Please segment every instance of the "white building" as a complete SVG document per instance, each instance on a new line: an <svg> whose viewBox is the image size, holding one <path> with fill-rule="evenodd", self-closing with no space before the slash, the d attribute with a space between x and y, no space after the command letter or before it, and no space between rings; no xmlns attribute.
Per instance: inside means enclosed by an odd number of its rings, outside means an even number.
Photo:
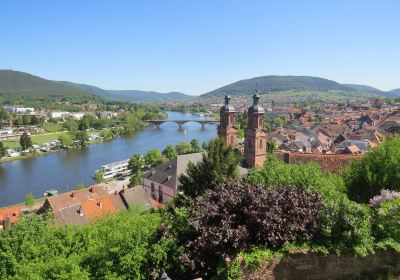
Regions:
<svg viewBox="0 0 400 280"><path fill-rule="evenodd" d="M61 111L53 111L49 113L49 117L52 118L64 118L70 115L70 113L69 112Z"/></svg>
<svg viewBox="0 0 400 280"><path fill-rule="evenodd" d="M0 128L0 136L8 135L12 135L13 134L13 130L12 127L4 127Z"/></svg>
<svg viewBox="0 0 400 280"><path fill-rule="evenodd" d="M11 106L4 106L4 109L9 112L11 113L26 114L33 114L35 111L35 109L31 107L27 107Z"/></svg>
<svg viewBox="0 0 400 280"><path fill-rule="evenodd" d="M84 112L73 112L75 113L70 113L70 116L78 120L81 120L85 114Z"/></svg>

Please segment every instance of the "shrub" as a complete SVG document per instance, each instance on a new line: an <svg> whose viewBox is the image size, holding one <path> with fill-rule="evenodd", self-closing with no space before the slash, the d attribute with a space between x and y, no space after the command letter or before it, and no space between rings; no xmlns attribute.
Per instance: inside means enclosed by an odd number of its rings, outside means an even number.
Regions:
<svg viewBox="0 0 400 280"><path fill-rule="evenodd" d="M386 201L395 199L400 198L400 192L398 192L387 190L382 190L380 195L374 196L370 201L370 206L376 208L380 206L380 204Z"/></svg>
<svg viewBox="0 0 400 280"><path fill-rule="evenodd" d="M391 190L400 191L400 137L394 137L387 140L376 148L370 151L362 158L351 163L343 172L344 179L347 187L349 198L358 202L366 203L374 196L379 194L381 190L386 189Z"/></svg>
<svg viewBox="0 0 400 280"><path fill-rule="evenodd" d="M336 200L345 196L345 187L341 178L333 174L322 172L321 168L316 163L298 164L287 164L273 156L269 157L262 168L252 168L244 181L263 185L270 189L274 189L283 186L294 186L318 192L323 196L324 200Z"/></svg>
<svg viewBox="0 0 400 280"><path fill-rule="evenodd" d="M379 239L391 239L397 242L400 242L400 198L395 198L397 199L388 200L381 202L379 208L376 209L375 213L374 228L373 226L374 231L374 235Z"/></svg>
<svg viewBox="0 0 400 280"><path fill-rule="evenodd" d="M373 250L373 239L371 235L371 214L369 209L367 206L358 204L346 198L343 198L337 201L331 201L321 210L321 230L318 235L316 244L326 248L326 252L332 250L339 254L349 252L364 256Z"/></svg>
<svg viewBox="0 0 400 280"><path fill-rule="evenodd" d="M270 191L255 185L238 185L231 182L225 185L219 186L214 190L209 190L195 200L189 211L189 216L188 220L194 231L194 238L188 242L188 249L183 258L184 262L194 271L210 272L214 270L218 262L215 256L223 257L233 255L242 250L249 249L252 245L268 246L274 249L288 242L301 242L311 240L319 228L319 212L322 206L321 198L318 194L292 187L285 187Z"/></svg>

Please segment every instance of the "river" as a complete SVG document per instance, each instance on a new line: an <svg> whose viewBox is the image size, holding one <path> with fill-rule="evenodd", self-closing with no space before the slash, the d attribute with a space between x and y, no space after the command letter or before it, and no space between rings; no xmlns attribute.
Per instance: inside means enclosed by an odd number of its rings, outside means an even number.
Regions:
<svg viewBox="0 0 400 280"><path fill-rule="evenodd" d="M203 129L199 123L191 122L186 123L182 126L187 132L180 131L178 125L175 123L168 122L161 125L160 131L152 125L147 126L142 130L129 137L121 137L107 142L88 145L87 147L60 152L37 157L7 162L0 164L0 207L19 203L24 201L26 194L31 192L35 198L39 198L47 190L54 188L61 192L64 192L72 189L79 184L89 185L94 183L92 178L95 172L101 165L130 158L132 154L138 153L143 154L152 149L157 148L161 150L168 144L174 145L181 141L190 141L195 138L201 143L210 139L216 136L217 130L215 124L207 124ZM201 119L201 117L189 113L171 112L167 112L169 120L176 120L180 119L189 120Z"/></svg>

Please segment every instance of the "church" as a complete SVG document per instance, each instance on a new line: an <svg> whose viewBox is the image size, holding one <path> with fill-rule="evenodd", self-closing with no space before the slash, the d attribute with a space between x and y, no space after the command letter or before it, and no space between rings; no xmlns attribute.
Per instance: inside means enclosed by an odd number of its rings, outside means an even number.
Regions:
<svg viewBox="0 0 400 280"><path fill-rule="evenodd" d="M253 104L248 109L247 114L248 126L245 132L243 151L245 161L248 167L262 166L266 159L267 145L267 134L264 128L264 118L265 112L263 107L259 103L260 96L256 94L253 97ZM230 96L226 95L225 98L225 103L220 110L220 124L218 128L218 136L225 139L227 145L234 147L239 147L238 142L236 120L236 112L234 108L230 103Z"/></svg>

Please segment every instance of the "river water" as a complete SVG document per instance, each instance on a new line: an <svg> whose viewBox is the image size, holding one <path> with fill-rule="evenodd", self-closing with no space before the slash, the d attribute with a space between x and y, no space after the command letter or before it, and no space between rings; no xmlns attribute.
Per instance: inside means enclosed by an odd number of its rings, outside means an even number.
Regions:
<svg viewBox="0 0 400 280"><path fill-rule="evenodd" d="M31 192L36 198L40 198L45 191L54 188L61 192L64 192L72 189L79 184L89 185L94 183L92 178L95 172L101 165L130 158L132 154L137 153L143 154L152 149L157 148L161 150L168 144L174 145L181 141L190 141L195 138L201 143L210 139L216 136L217 130L215 124L207 124L203 129L199 123L192 122L186 123L182 126L185 131L180 131L178 125L175 123L168 122L161 125L159 131L151 124L130 137L121 137L108 142L89 145L83 148L65 151L32 158L13 161L0 164L0 207L15 204L24 201L26 194ZM167 112L169 120L176 120L180 119L189 120L197 120L203 118L189 113Z"/></svg>

